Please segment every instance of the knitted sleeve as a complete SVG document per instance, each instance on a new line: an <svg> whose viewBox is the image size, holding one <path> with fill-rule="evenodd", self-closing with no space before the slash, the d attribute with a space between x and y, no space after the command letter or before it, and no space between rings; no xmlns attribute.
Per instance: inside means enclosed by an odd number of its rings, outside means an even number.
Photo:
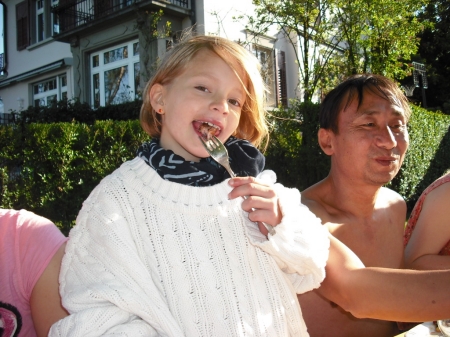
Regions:
<svg viewBox="0 0 450 337"><path fill-rule="evenodd" d="M64 307L69 311L70 315L51 326L49 337L66 336L70 337L83 336L182 336L182 332L169 311L164 299L161 295L141 257L137 241L133 235L133 222L137 222L133 215L133 207L139 206L132 203L125 187L106 177L93 191L84 204L77 218L77 223L70 233L65 255L62 264L60 278L60 290Z"/></svg>
<svg viewBox="0 0 450 337"><path fill-rule="evenodd" d="M268 240L263 239L259 233L254 233L255 228L249 229L248 234L252 243L258 246L273 257L276 261L279 267L287 274L294 286L297 293L303 293L319 287L325 276L325 268L328 257L329 249L330 244L326 227L322 225L320 219L315 216L306 206L301 203L301 199L300 192L296 189L292 189L286 188L280 184L274 184L274 188L278 196L280 206L283 216L281 223L275 227L275 235L270 235Z"/></svg>

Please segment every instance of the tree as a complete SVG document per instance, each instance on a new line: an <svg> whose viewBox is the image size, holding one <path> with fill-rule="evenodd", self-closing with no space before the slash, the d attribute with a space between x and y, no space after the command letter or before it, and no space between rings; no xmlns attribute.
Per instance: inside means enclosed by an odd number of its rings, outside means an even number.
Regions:
<svg viewBox="0 0 450 337"><path fill-rule="evenodd" d="M417 52L419 40L415 37L420 31L424 29L424 23L420 22L415 15L422 7L426 4L427 0L399 0L395 1L387 0L382 0L360 1L352 1L352 9L357 15L361 15L360 21L342 22L340 27L348 26L356 24L356 30L360 30L360 35L357 40L356 45L355 52L360 58L360 68L356 67L357 72L365 72L369 71L373 73L381 74L394 79L401 79L410 73L409 65L412 54L413 55Z"/></svg>
<svg viewBox="0 0 450 337"><path fill-rule="evenodd" d="M341 28L340 33L340 39L342 43L344 51L342 55L336 55L337 60L339 57L346 62L342 62L344 68L345 74L354 74L367 71L368 64L365 61L361 62L361 54L365 55L366 51L360 46L361 35L362 37L365 24L362 21L365 14L364 11L364 5L361 0L356 0L354 1L338 1L333 12L335 19L336 25Z"/></svg>
<svg viewBox="0 0 450 337"><path fill-rule="evenodd" d="M139 9L135 11L136 17L136 27L140 33L140 71L139 78L141 86L144 87L144 84L148 81L155 70L156 61L159 55L157 54L158 48L156 44L158 39L164 39L170 37L172 33L172 29L171 22L166 19L163 20L164 16L163 10L159 10L155 12L151 12ZM138 92L139 97L143 92Z"/></svg>
<svg viewBox="0 0 450 337"><path fill-rule="evenodd" d="M321 2L310 0L291 0L287 1L269 0L254 0L255 10L255 16L247 16L248 22L247 28L257 36L266 34L275 24L279 29L283 37L287 39L294 48L297 63L299 67L300 78L304 101L311 101L313 95L320 84L320 80L326 75L326 65L329 59L338 47L339 42L333 36L334 28L331 21L327 13L330 9L330 3L332 0Z"/></svg>
<svg viewBox="0 0 450 337"><path fill-rule="evenodd" d="M421 22L414 16L429 0L351 0L252 0L256 7L255 15L248 17L248 28L256 34L266 34L273 25L278 26L281 32L291 43L296 54L303 92L303 99L309 102L318 88L333 87L340 78L356 73L367 72L382 74L393 79L401 79L410 72L408 65L410 58L417 50L419 41L416 36L425 26L425 22Z"/></svg>
<svg viewBox="0 0 450 337"><path fill-rule="evenodd" d="M448 79L450 78L450 31L448 27L450 26L450 3L446 0L431 0L429 4L420 12L419 17L422 21L431 23L433 24L419 34L420 42L418 54L420 59L419 62L424 63L427 67L427 75L429 87L426 89L428 106L437 108L450 115L450 83Z"/></svg>

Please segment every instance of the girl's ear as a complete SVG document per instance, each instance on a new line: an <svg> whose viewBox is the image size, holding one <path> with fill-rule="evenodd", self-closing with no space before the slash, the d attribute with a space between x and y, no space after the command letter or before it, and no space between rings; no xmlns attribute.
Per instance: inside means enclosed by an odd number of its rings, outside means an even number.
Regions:
<svg viewBox="0 0 450 337"><path fill-rule="evenodd" d="M334 134L332 130L328 130L323 128L320 128L318 132L318 142L320 146L324 153L328 155L332 155L334 152L333 143L332 141L334 137Z"/></svg>
<svg viewBox="0 0 450 337"><path fill-rule="evenodd" d="M162 84L156 83L151 88L149 93L150 97L150 101L153 108L156 112L160 114L164 114L163 108L164 104L163 96L164 88Z"/></svg>

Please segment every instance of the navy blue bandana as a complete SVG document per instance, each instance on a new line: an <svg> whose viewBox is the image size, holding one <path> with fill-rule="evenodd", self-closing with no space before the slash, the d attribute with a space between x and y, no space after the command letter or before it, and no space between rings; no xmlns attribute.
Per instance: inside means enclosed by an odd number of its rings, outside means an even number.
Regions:
<svg viewBox="0 0 450 337"><path fill-rule="evenodd" d="M151 141L143 143L137 150L137 155L141 158L151 167L164 179L186 185L199 186L211 186L220 183L230 177L225 169L210 157L202 158L199 162L187 161L183 158L172 151L161 148L159 144L159 139L152 139ZM249 142L231 136L224 144L227 149L229 154L231 167L237 176L251 176L255 177L263 170L265 163L265 156Z"/></svg>

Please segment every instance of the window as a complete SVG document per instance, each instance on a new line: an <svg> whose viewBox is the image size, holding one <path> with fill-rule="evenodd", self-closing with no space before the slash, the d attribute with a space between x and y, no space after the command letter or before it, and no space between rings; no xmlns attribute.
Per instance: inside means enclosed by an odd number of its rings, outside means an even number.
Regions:
<svg viewBox="0 0 450 337"><path fill-rule="evenodd" d="M53 35L59 33L59 16L55 13L50 12L53 7L58 5L58 0L37 0L32 2L32 14L33 20L30 26L35 28L31 30L32 34L31 39L31 43L37 43L49 38Z"/></svg>
<svg viewBox="0 0 450 337"><path fill-rule="evenodd" d="M253 45L252 50L254 54L261 63L261 70L262 76L269 91L267 95L266 105L274 107L279 106L288 106L287 91L286 76L285 53L284 51L274 50L257 45Z"/></svg>
<svg viewBox="0 0 450 337"><path fill-rule="evenodd" d="M67 99L67 76L65 75L55 77L51 78L44 81L33 84L33 99L35 107L44 106L50 106L58 101L58 100Z"/></svg>
<svg viewBox="0 0 450 337"><path fill-rule="evenodd" d="M58 34L60 30L59 27L60 26L59 17L60 16L55 13L51 13L51 23L52 35ZM57 6L59 2L58 0L52 0L51 3L51 7L53 8Z"/></svg>
<svg viewBox="0 0 450 337"><path fill-rule="evenodd" d="M274 73L274 59L272 50L258 45L253 45L253 52L261 64L261 74L269 91L267 95L267 100L266 104L269 106L277 106L276 95L276 83Z"/></svg>
<svg viewBox="0 0 450 337"><path fill-rule="evenodd" d="M276 65L275 69L276 77L275 76L276 84L276 95L277 105L280 105L284 107L288 106L288 100L286 70L285 52L280 50L274 50L275 60L275 65Z"/></svg>
<svg viewBox="0 0 450 337"><path fill-rule="evenodd" d="M4 4L0 2L0 76L4 74L4 71L6 67L6 56L5 58L6 52L5 34L6 24L6 8ZM0 100L1 102L1 97Z"/></svg>
<svg viewBox="0 0 450 337"><path fill-rule="evenodd" d="M51 13L51 7L58 5L58 0L37 0L35 1L24 1L16 5L17 40L17 50L23 50L31 44L40 42L51 37L53 35L59 33L59 16L55 13Z"/></svg>
<svg viewBox="0 0 450 337"><path fill-rule="evenodd" d="M117 104L133 100L140 97L142 90L140 83L139 43L137 40L116 46L91 54L90 58L91 62L91 77L92 99L92 104L95 108L111 104Z"/></svg>
<svg viewBox="0 0 450 337"><path fill-rule="evenodd" d="M16 5L16 13L17 35L17 50L22 50L26 48L29 44L29 33L28 35L29 29L28 24L29 20L28 13L28 4L26 0Z"/></svg>
<svg viewBox="0 0 450 337"><path fill-rule="evenodd" d="M44 31L44 0L38 0L35 2L36 6L36 40L37 42L42 41L43 41L45 36Z"/></svg>

